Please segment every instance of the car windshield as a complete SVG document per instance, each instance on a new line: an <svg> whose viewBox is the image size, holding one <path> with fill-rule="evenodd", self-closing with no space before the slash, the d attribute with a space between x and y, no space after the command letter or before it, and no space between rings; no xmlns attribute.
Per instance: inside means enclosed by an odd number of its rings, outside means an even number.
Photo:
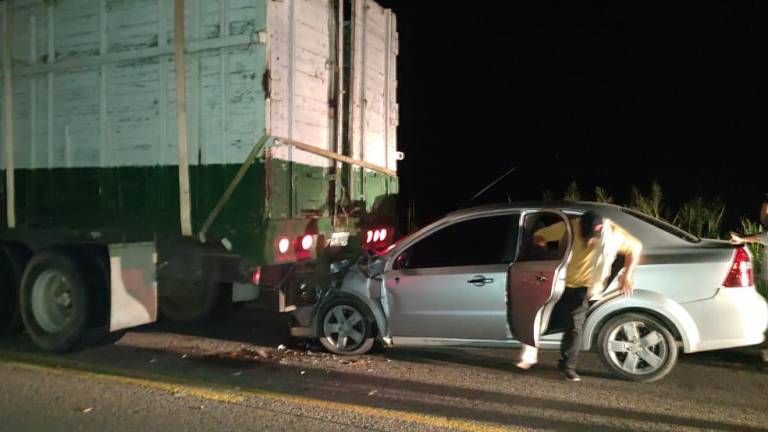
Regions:
<svg viewBox="0 0 768 432"><path fill-rule="evenodd" d="M692 243L699 242L701 239L675 226L646 214L632 209L622 208L622 211L671 234L677 237Z"/></svg>

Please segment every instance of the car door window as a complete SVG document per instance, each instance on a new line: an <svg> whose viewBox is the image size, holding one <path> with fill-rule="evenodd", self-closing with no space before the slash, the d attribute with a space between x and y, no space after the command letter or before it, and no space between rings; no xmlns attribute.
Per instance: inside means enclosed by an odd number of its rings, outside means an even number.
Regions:
<svg viewBox="0 0 768 432"><path fill-rule="evenodd" d="M443 228L416 243L397 258L395 262L396 267L411 269L509 263L514 260L517 244L519 215L511 215L489 216L459 222Z"/></svg>
<svg viewBox="0 0 768 432"><path fill-rule="evenodd" d="M557 214L540 212L526 215L523 226L523 232L520 244L520 250L516 261L544 261L561 260L565 254L567 230L565 228L563 219Z"/></svg>

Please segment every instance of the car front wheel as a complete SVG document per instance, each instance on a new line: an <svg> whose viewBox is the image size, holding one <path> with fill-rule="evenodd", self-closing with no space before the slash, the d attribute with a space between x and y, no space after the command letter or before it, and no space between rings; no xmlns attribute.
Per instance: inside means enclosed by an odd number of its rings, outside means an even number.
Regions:
<svg viewBox="0 0 768 432"><path fill-rule="evenodd" d="M669 330L659 321L651 316L635 313L625 313L612 318L603 325L598 336L598 353L604 365L615 374L630 381L649 382L659 380L665 376L673 369L678 357L678 350L675 338Z"/></svg>
<svg viewBox="0 0 768 432"><path fill-rule="evenodd" d="M372 321L366 308L357 301L345 298L339 298L330 301L322 309L318 319L320 342L330 352L342 355L357 355L364 354L370 350L375 342L372 333Z"/></svg>

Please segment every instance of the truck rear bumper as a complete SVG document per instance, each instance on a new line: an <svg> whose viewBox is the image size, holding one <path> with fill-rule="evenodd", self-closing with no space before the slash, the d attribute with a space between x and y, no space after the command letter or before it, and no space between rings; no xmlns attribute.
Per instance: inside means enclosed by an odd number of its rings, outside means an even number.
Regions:
<svg viewBox="0 0 768 432"><path fill-rule="evenodd" d="M309 339L317 338L317 332L314 326L309 327L297 326L291 326L290 332L292 337L303 338L311 338Z"/></svg>
<svg viewBox="0 0 768 432"><path fill-rule="evenodd" d="M291 329L290 327L291 336L302 338L314 338L318 337L317 328L315 321L316 310L318 305L314 304L309 306L299 307L291 313Z"/></svg>

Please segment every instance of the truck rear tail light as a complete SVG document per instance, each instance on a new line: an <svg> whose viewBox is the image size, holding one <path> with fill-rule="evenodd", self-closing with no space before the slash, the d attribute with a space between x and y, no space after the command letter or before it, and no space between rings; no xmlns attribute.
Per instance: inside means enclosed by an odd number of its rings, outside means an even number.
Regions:
<svg viewBox="0 0 768 432"><path fill-rule="evenodd" d="M287 253L290 247L290 240L284 237L279 239L278 244L278 251L281 253L279 254L283 254Z"/></svg>
<svg viewBox="0 0 768 432"><path fill-rule="evenodd" d="M752 266L749 254L743 246L736 249L731 266L723 284L723 286L728 288L735 287L747 287L752 286L754 282Z"/></svg>
<svg viewBox="0 0 768 432"><path fill-rule="evenodd" d="M311 248L313 244L313 239L312 235L307 234L302 237L300 241L300 246L303 251L309 251Z"/></svg>
<svg viewBox="0 0 768 432"><path fill-rule="evenodd" d="M367 230L365 242L367 244L383 242L388 238L388 228L381 228L383 229Z"/></svg>
<svg viewBox="0 0 768 432"><path fill-rule="evenodd" d="M253 272L252 271L252 275L251 280L254 285L258 285L260 284L261 274L261 266L257 266Z"/></svg>
<svg viewBox="0 0 768 432"><path fill-rule="evenodd" d="M367 249L378 251L385 249L389 244L393 233L393 229L384 227L386 228L376 228L368 230L366 232L363 246Z"/></svg>

